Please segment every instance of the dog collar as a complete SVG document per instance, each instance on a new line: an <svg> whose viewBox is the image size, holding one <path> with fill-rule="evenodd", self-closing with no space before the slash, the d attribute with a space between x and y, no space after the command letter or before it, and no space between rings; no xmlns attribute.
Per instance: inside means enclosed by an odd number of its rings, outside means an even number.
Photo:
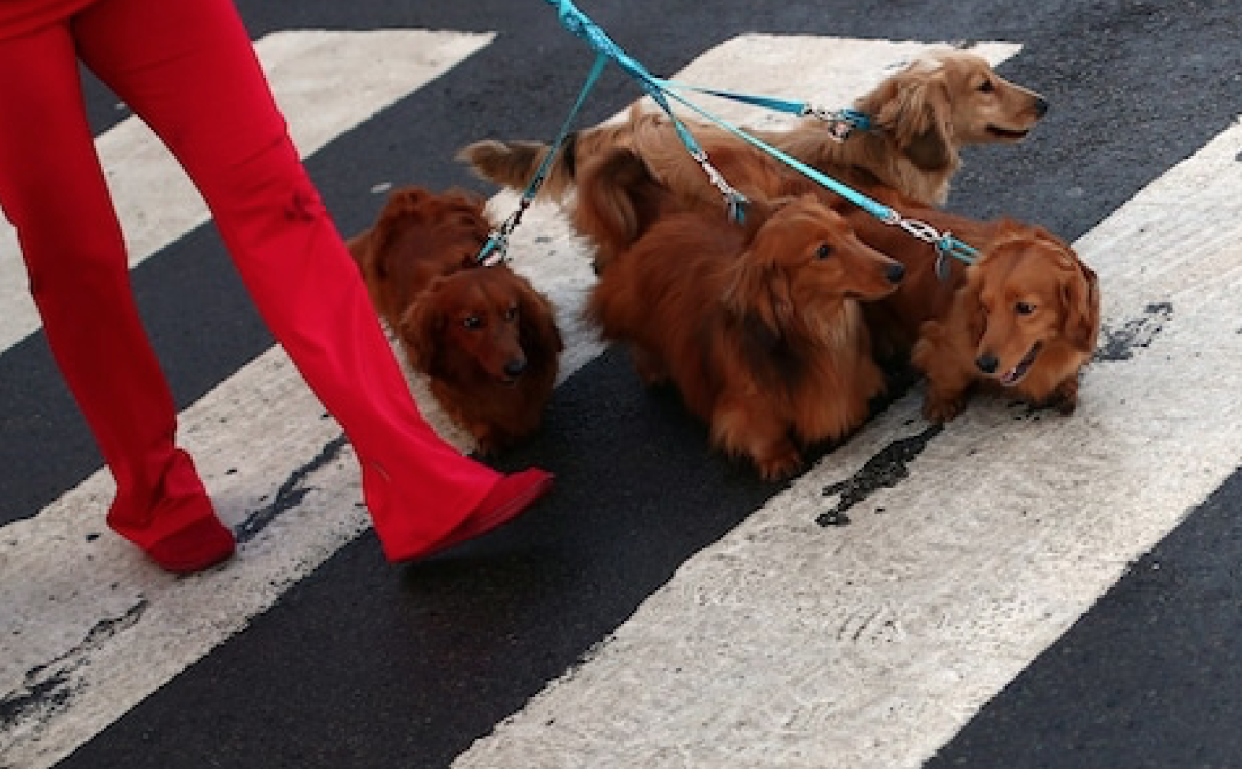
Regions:
<svg viewBox="0 0 1242 769"><path fill-rule="evenodd" d="M813 107L808 113L826 123L829 135L834 141L843 142L856 132L866 132L871 131L873 127L870 117L863 112L853 109L845 109L829 111Z"/></svg>

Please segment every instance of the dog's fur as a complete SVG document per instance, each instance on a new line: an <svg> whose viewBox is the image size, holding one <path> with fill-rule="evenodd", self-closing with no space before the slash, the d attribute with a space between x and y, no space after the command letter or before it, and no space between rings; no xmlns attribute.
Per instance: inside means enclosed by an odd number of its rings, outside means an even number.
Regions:
<svg viewBox="0 0 1242 769"><path fill-rule="evenodd" d="M923 324L911 356L912 363L927 376L927 393L923 411L928 419L939 422L951 420L965 407L970 391L977 386L1009 393L1037 407L1053 407L1068 415L1076 409L1080 371L1095 351L1100 323L1100 303L1097 276L1067 244L1039 227L1003 221L976 261L964 270L945 313Z"/></svg>
<svg viewBox="0 0 1242 769"><path fill-rule="evenodd" d="M601 274L609 264L632 247L655 222L675 212L699 207L709 217L724 210L722 205L703 205L695 198L678 195L655 178L645 162L629 147L612 147L587 160L581 170L577 204L570 213L574 229L593 246L593 263L596 274ZM773 184L772 194L764 195L763 200L781 196L781 189Z"/></svg>
<svg viewBox="0 0 1242 769"><path fill-rule="evenodd" d="M749 457L766 480L793 475L803 464L800 447L843 437L866 420L870 398L882 392L884 379L871 357L858 299L873 299L890 293L901 279L901 265L859 242L840 216L810 196L754 204L743 228L726 220L723 214L693 207L658 217L603 271L585 307L585 316L600 328L603 339L629 344L641 379L649 384L671 379L688 409L708 423L712 444L730 455Z"/></svg>
<svg viewBox="0 0 1242 769"><path fill-rule="evenodd" d="M429 389L451 419L474 436L480 454L496 453L538 429L555 384L563 344L550 301L507 265L481 266L476 259L492 228L481 198L455 189L438 194L415 186L394 190L373 226L349 241L349 248L360 268L377 311L396 334L411 368L428 376Z"/></svg>
<svg viewBox="0 0 1242 769"><path fill-rule="evenodd" d="M884 184L921 203L940 206L946 201L951 178L960 166L959 148L969 145L1021 141L1045 113L1049 105L1040 95L998 76L984 59L970 52L952 50L926 55L885 80L855 102L854 108L868 116L873 126L868 131L854 131L843 143L833 139L822 121L814 117L802 118L793 128L754 132L755 136L816 169L852 185ZM575 174L587 159L615 147L636 147L658 180L673 190L703 196L716 194L697 163L688 154L668 120L661 113L642 113L635 105L628 121L610 121L577 133L557 152L542 190L545 195L568 205L567 192L576 186ZM481 177L506 187L525 189L551 148L541 142L485 140L465 146L457 156ZM688 123L714 165L720 145L742 141L715 125ZM638 148L634 133L636 124L646 129L647 138Z"/></svg>

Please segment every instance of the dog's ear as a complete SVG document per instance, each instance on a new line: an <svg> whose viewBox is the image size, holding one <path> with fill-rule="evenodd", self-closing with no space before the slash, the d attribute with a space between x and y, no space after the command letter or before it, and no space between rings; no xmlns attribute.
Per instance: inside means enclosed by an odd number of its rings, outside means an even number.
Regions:
<svg viewBox="0 0 1242 769"><path fill-rule="evenodd" d="M554 307L548 299L522 278L525 285L520 293L519 302L520 326L520 343L532 356L537 351L552 356L558 355L564 348L563 340L555 320Z"/></svg>
<svg viewBox="0 0 1242 769"><path fill-rule="evenodd" d="M417 296L402 316L396 330L402 342L412 368L422 373L435 374L446 320L438 305L437 296L445 281L444 277L437 277Z"/></svg>
<svg viewBox="0 0 1242 769"><path fill-rule="evenodd" d="M793 320L794 312L790 289L787 278L774 260L753 248L736 258L730 267L731 276L722 298L726 310L735 318L756 320L775 337L780 337Z"/></svg>
<svg viewBox="0 0 1242 769"><path fill-rule="evenodd" d="M367 234L365 246L370 255L369 262L375 276L382 279L389 275L389 266L385 258L393 257L394 243L404 229L403 224L411 219L416 222L420 220L422 208L426 205L431 196L430 192L420 187L408 186L392 191L374 224Z"/></svg>
<svg viewBox="0 0 1242 769"><path fill-rule="evenodd" d="M956 158L951 120L951 105L948 90L938 73L928 73L925 69L913 68L902 76L893 78L874 94L878 103L871 111L881 129L891 135L900 150L919 168L927 171L944 169L953 165Z"/></svg>
<svg viewBox="0 0 1242 769"><path fill-rule="evenodd" d="M967 279L958 290L955 301L959 304L966 317L968 334L972 345L978 345L987 329L987 315L981 298L982 282L980 277L978 264L967 267Z"/></svg>
<svg viewBox="0 0 1242 769"><path fill-rule="evenodd" d="M1065 316L1063 330L1069 341L1076 349L1086 352L1092 352L1095 346L1100 320L1098 281L1096 273L1086 265L1078 261L1075 270L1062 279L1060 290Z"/></svg>

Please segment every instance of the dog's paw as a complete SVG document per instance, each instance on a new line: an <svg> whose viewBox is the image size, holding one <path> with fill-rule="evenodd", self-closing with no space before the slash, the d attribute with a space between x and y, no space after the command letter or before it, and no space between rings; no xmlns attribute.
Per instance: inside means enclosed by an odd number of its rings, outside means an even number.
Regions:
<svg viewBox="0 0 1242 769"><path fill-rule="evenodd" d="M1076 376L1062 382L1051 395L1048 405L1054 407L1060 415L1069 416L1075 412L1078 402L1078 380Z"/></svg>
<svg viewBox="0 0 1242 769"><path fill-rule="evenodd" d="M961 396L951 398L928 396L925 399L922 409L922 413L927 420L936 423L947 423L960 414L964 409L966 401L965 397Z"/></svg>
<svg viewBox="0 0 1242 769"><path fill-rule="evenodd" d="M507 437L502 433L494 429L491 425L479 423L463 424L463 426L473 437L475 445L475 454L482 457L494 457L500 454L508 445Z"/></svg>
<svg viewBox="0 0 1242 769"><path fill-rule="evenodd" d="M773 455L769 455L763 458L755 457L754 460L761 477L766 481L779 481L788 479L796 475L802 466L802 459L800 453L795 449L791 448L787 451Z"/></svg>
<svg viewBox="0 0 1242 769"><path fill-rule="evenodd" d="M657 354L649 350L634 345L632 350L635 369L641 381L647 386L654 386L662 384L669 380L668 368L661 357Z"/></svg>

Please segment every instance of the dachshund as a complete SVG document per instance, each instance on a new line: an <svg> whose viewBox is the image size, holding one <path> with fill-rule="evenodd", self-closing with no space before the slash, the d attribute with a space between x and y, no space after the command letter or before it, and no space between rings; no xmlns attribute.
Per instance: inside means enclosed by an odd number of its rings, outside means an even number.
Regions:
<svg viewBox="0 0 1242 769"><path fill-rule="evenodd" d="M708 424L712 444L728 455L749 458L765 480L790 477L803 466L801 447L845 437L869 416L869 400L883 391L883 377L871 357L859 301L881 297L894 291L902 276L901 264L859 242L841 216L810 195L756 203L739 226L719 212L692 207L659 216L601 274L584 307L585 318L599 328L602 339L629 345L640 377L647 385L670 381L688 409Z"/></svg>
<svg viewBox="0 0 1242 769"><path fill-rule="evenodd" d="M563 343L550 300L506 264L483 266L478 259L493 228L480 197L458 190L436 193L417 187L405 187L392 192L374 224L348 242L378 313L396 335L410 367L428 377L429 389L451 419L473 436L480 454L494 454L533 434L539 426L555 385Z"/></svg>

